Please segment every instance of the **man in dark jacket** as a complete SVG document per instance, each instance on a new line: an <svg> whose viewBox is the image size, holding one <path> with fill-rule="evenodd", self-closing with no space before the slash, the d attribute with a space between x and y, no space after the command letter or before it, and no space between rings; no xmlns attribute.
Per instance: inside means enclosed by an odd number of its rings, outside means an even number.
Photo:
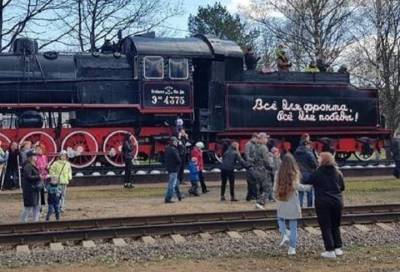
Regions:
<svg viewBox="0 0 400 272"><path fill-rule="evenodd" d="M39 222L40 210L39 195L42 188L41 186L41 178L39 172L34 163L35 159L35 155L32 150L26 153L27 159L23 167L23 178L22 182L23 198L24 208L21 217L21 222L28 222L29 216L31 215L33 219L33 222Z"/></svg>
<svg viewBox="0 0 400 272"><path fill-rule="evenodd" d="M243 160L239 152L238 148L239 146L237 142L232 142L231 144L222 157L222 162L220 166L221 174L221 182L222 180L221 189L221 201L225 201L225 192L226 188L227 180L229 180L230 191L231 201L239 201L235 197L234 185L235 179L234 173L235 165L238 163L247 168L248 164Z"/></svg>
<svg viewBox="0 0 400 272"><path fill-rule="evenodd" d="M265 204L268 197L272 191L273 183L272 176L273 170L273 156L269 151L267 145L269 136L265 133L259 133L258 138L258 143L256 147L254 165L254 171L256 183L256 189L257 195L256 208L261 209L265 209Z"/></svg>
<svg viewBox="0 0 400 272"><path fill-rule="evenodd" d="M131 178L132 174L131 174L133 166L132 161L134 159L133 154L134 149L132 140L130 134L126 134L124 140L122 148L122 153L125 165L124 188L131 188L135 187L133 186Z"/></svg>
<svg viewBox="0 0 400 272"><path fill-rule="evenodd" d="M393 174L395 177L399 179L400 177L400 134L398 133L397 132L395 136L392 140L392 144L391 147L392 157L395 162L395 166Z"/></svg>
<svg viewBox="0 0 400 272"><path fill-rule="evenodd" d="M308 134L305 134L300 141L300 143L295 152L294 155L299 166L302 176L301 183L305 183L312 174L318 167L317 161L313 153L311 148L311 144ZM307 207L312 207L313 203L313 192L307 192ZM300 206L303 207L304 192L299 191Z"/></svg>
<svg viewBox="0 0 400 272"><path fill-rule="evenodd" d="M179 168L181 164L181 159L177 148L178 144L178 139L175 137L171 137L170 141L170 145L168 145L165 151L164 158L164 163L169 177L168 181L168 185L165 196L165 203L173 203L172 198L175 193L179 201L183 200L179 188L179 184L177 179L177 175Z"/></svg>
<svg viewBox="0 0 400 272"><path fill-rule="evenodd" d="M253 133L251 139L246 143L245 148L245 158L250 167L254 166L255 155L258 137L258 133ZM254 176L251 171L250 169L248 172L247 170L247 193L246 200L248 201L256 199L257 195L256 179L255 181Z"/></svg>

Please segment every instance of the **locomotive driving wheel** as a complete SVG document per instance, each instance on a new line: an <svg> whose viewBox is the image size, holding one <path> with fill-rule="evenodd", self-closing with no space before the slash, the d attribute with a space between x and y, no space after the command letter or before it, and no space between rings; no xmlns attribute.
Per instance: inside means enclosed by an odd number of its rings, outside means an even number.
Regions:
<svg viewBox="0 0 400 272"><path fill-rule="evenodd" d="M0 147L4 149L3 150L9 149L8 148L11 142L9 138L5 135L1 133L0 132L0 136L1 146Z"/></svg>
<svg viewBox="0 0 400 272"><path fill-rule="evenodd" d="M62 149L67 151L68 156L72 166L76 168L84 168L90 166L96 159L96 154L98 151L98 145L96 140L94 136L88 132L84 131L74 131L65 137L62 143Z"/></svg>
<svg viewBox="0 0 400 272"><path fill-rule="evenodd" d="M55 156L57 152L57 147L55 142L53 138L48 133L41 131L32 131L24 136L20 141L19 145L21 146L25 141L30 141L33 145L36 144L42 145L45 149L43 150L45 155L49 156L49 163L51 163L55 158Z"/></svg>
<svg viewBox="0 0 400 272"><path fill-rule="evenodd" d="M136 139L133 134L128 131L121 130L117 130L109 134L105 140L103 146L103 150L105 158L111 165L118 167L124 167L125 165L122 154L122 148L125 136L126 135L130 135L133 140L133 157L136 158L138 154L138 143Z"/></svg>
<svg viewBox="0 0 400 272"><path fill-rule="evenodd" d="M375 154L375 150L374 146L375 144L372 139L370 139L366 137L358 139L358 143L356 151L354 153L355 156L358 160L363 161L369 161L373 158Z"/></svg>

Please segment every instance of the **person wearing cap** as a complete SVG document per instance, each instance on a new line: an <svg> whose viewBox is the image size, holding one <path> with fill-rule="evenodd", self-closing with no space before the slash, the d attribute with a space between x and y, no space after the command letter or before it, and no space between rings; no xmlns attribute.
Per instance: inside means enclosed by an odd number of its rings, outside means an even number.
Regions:
<svg viewBox="0 0 400 272"><path fill-rule="evenodd" d="M249 164L249 166L253 167L254 163L256 148L258 141L258 132L257 134L256 132L252 134L252 138L245 144L245 159ZM255 179L253 173L253 169L249 169L247 172L247 191L246 200L248 201L255 200L257 196L256 180Z"/></svg>
<svg viewBox="0 0 400 272"><path fill-rule="evenodd" d="M273 187L272 173L274 172L273 166L274 166L272 154L269 151L267 145L269 136L265 133L258 133L258 142L257 147L255 153L254 166L254 170L256 182L257 190L256 208L261 209L265 209L265 204L268 197L272 191Z"/></svg>
<svg viewBox="0 0 400 272"><path fill-rule="evenodd" d="M57 180L61 190L60 207L60 211L64 213L65 207L65 202L67 190L67 186L72 179L72 172L71 165L68 160L67 157L67 152L64 150L62 150L59 155L58 159L51 165L49 172L50 177Z"/></svg>
<svg viewBox="0 0 400 272"><path fill-rule="evenodd" d="M43 184L41 178L40 173L38 169L35 165L36 154L32 150L27 152L26 153L26 160L23 166L22 177L22 187L23 201L24 207L21 216L21 222L28 222L30 215L33 222L38 222L40 215L40 203L39 199L41 189L43 188Z"/></svg>
<svg viewBox="0 0 400 272"><path fill-rule="evenodd" d="M316 158L313 153L311 147L311 143L309 134L305 133L301 137L299 145L295 151L294 155L301 171L302 177L300 183L305 184L317 168L318 164ZM313 203L313 192L308 190L307 195L307 207L312 207ZM304 192L299 192L299 196L300 206L303 207Z"/></svg>
<svg viewBox="0 0 400 272"><path fill-rule="evenodd" d="M289 72L289 68L293 65L289 62L289 60L284 49L284 45L280 44L276 50L275 52L276 56L276 61L278 69L278 72Z"/></svg>
<svg viewBox="0 0 400 272"><path fill-rule="evenodd" d="M168 173L168 184L165 196L165 203L173 203L172 199L175 193L179 201L183 200L179 188L179 183L177 177L179 169L181 165L181 159L177 148L178 144L178 139L174 136L170 138L170 144L166 148L164 156L164 165Z"/></svg>
<svg viewBox="0 0 400 272"><path fill-rule="evenodd" d="M202 189L202 193L206 193L209 192L209 191L204 180L203 172L204 168L203 154L204 144L203 142L197 142L193 148L191 152L191 156L196 158L197 159L197 163L199 168L199 172L198 172L200 184Z"/></svg>

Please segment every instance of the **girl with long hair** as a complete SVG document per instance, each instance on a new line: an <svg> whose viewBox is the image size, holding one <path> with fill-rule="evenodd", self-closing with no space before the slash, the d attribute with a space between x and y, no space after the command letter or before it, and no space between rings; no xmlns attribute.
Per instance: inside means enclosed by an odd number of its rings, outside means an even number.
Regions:
<svg viewBox="0 0 400 272"><path fill-rule="evenodd" d="M299 201L298 191L309 191L313 188L309 185L300 184L301 174L295 158L289 153L286 153L282 159L281 165L275 176L273 191L277 202L277 212L278 224L282 239L279 246L283 246L289 242L289 246L288 255L296 255L297 233L297 220L302 217L301 209ZM289 231L287 228L287 223L289 226Z"/></svg>
<svg viewBox="0 0 400 272"><path fill-rule="evenodd" d="M338 168L333 155L328 152L322 152L319 156L319 167L315 173L305 183L313 185L315 192L315 208L326 252L321 253L321 257L326 258L334 258L343 255L342 247L342 243L340 231L341 218L343 206L343 201L342 192L345 189L343 176Z"/></svg>

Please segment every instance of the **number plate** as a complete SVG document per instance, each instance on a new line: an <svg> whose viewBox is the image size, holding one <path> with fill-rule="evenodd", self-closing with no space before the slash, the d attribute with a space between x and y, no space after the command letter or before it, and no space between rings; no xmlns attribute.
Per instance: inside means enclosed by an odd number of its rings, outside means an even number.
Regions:
<svg viewBox="0 0 400 272"><path fill-rule="evenodd" d="M190 100L191 95L191 91L190 84L186 83L173 83L169 84L161 83L145 83L143 87L143 106L146 107L187 107L191 105Z"/></svg>

